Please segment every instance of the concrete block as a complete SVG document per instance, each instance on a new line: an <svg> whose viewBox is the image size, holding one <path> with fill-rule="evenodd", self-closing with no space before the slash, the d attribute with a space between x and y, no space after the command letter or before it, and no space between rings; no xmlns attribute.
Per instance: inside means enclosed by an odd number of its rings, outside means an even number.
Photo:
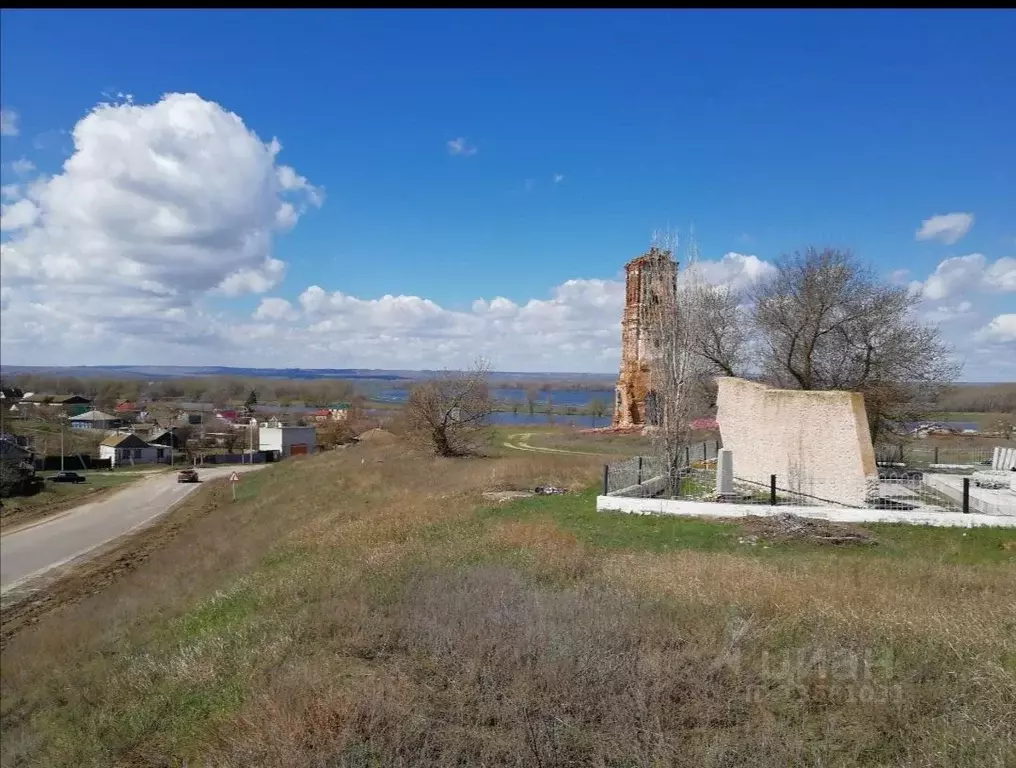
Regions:
<svg viewBox="0 0 1016 768"><path fill-rule="evenodd" d="M864 506L877 486L878 471L868 428L863 396L856 392L780 390L738 378L720 377L718 381L718 420L723 444L736 456L735 477L768 486L770 475L776 474L778 486L822 501L852 506Z"/></svg>
<svg viewBox="0 0 1016 768"><path fill-rule="evenodd" d="M720 496L731 496L734 492L733 480L734 476L733 469L733 452L728 448L722 448L718 451L716 467L716 493Z"/></svg>

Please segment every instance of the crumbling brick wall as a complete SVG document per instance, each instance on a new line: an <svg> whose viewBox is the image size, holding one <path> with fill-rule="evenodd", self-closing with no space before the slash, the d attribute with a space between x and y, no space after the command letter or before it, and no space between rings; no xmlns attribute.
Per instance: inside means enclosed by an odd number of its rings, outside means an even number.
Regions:
<svg viewBox="0 0 1016 768"><path fill-rule="evenodd" d="M625 264L626 282L625 306L622 321L621 362L615 393L612 427L618 429L638 427L646 424L647 401L651 402L655 396L651 391L652 344L651 339L651 306L676 291L676 279L677 265L669 251L654 248Z"/></svg>

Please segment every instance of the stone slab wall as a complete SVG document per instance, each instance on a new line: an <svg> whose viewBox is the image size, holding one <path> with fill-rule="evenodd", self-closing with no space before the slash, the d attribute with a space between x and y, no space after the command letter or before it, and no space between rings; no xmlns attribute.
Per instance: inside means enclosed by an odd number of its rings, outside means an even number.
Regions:
<svg viewBox="0 0 1016 768"><path fill-rule="evenodd" d="M777 486L824 501L861 507L877 483L878 473L868 427L863 395L854 392L779 390L738 378L720 377L718 383L717 415L723 446L733 452L733 476L768 486L770 475L777 474Z"/></svg>

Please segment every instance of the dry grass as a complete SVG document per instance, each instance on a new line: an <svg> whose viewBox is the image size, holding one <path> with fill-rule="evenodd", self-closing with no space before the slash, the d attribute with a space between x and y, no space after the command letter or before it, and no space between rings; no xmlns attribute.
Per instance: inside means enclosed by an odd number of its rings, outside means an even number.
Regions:
<svg viewBox="0 0 1016 768"><path fill-rule="evenodd" d="M632 536L611 547L556 515L559 498L536 499L479 513L482 492L547 484L580 488L595 482L599 464L595 458L528 454L496 459L445 460L408 453L396 443L352 448L288 462L245 479L236 505L221 486L200 490L186 524L122 579L18 633L5 650L2 668L3 765L190 765L300 767L398 765L978 766L1010 764L1016 748L1016 581L1011 564L954 565L928 557L894 557L802 547L742 552L646 552ZM653 521L597 519L600 526L651 526Z"/></svg>
<svg viewBox="0 0 1016 768"><path fill-rule="evenodd" d="M1014 650L1013 631L1016 627L1016 582L1011 565L943 566L937 563L906 562L890 559L843 560L817 557L796 561L790 569L785 562L746 558L737 554L682 552L660 555L633 553L611 557L604 565L603 575L612 582L633 588L648 595L667 595L679 601L715 606L734 604L764 616L805 616L869 638L925 638L953 652L958 659L980 651L999 658Z"/></svg>

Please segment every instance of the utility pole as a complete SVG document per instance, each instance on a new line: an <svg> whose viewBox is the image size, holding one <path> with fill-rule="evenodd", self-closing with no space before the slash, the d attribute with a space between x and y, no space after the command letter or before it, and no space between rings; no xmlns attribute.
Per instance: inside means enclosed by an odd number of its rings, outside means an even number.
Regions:
<svg viewBox="0 0 1016 768"><path fill-rule="evenodd" d="M60 432L60 444L61 448L60 469L62 473L64 470L64 424L63 415L61 414L59 418Z"/></svg>

